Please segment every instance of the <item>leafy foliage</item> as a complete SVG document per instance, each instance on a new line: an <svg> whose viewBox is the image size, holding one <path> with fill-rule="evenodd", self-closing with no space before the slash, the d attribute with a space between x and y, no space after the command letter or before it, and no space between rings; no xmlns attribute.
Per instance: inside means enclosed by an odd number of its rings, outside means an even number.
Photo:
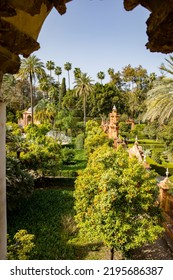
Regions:
<svg viewBox="0 0 173 280"><path fill-rule="evenodd" d="M1 90L5 101L7 106L7 120L10 121L17 121L17 113L19 109L20 111L20 112L29 105L30 99L29 95L30 93L30 89L28 81L26 79L22 80L16 79L14 75L8 74L3 75L3 80Z"/></svg>
<svg viewBox="0 0 173 280"><path fill-rule="evenodd" d="M160 220L160 211L156 202L157 196L157 187L154 172L148 173L143 166L134 158L129 158L128 154L122 149L116 151L112 148L105 145L95 150L90 156L87 167L84 171L80 173L76 181L75 198L75 206L76 214L75 218L81 235L93 240L97 239L102 240L107 247L121 251L125 253L132 249L138 247L147 242L154 242L158 236L163 230L159 224Z"/></svg>
<svg viewBox="0 0 173 280"><path fill-rule="evenodd" d="M32 234L28 234L27 230L20 230L14 235L13 239L13 243L9 238L9 235L8 238L7 252L8 250L7 256L8 260L25 260L29 259L29 255L32 250L35 246L33 241L34 237L34 235Z"/></svg>
<svg viewBox="0 0 173 280"><path fill-rule="evenodd" d="M161 162L161 152L156 150L153 150L152 153L152 158L156 163L160 164Z"/></svg>
<svg viewBox="0 0 173 280"><path fill-rule="evenodd" d="M80 150L84 148L84 138L85 138L83 133L81 133L77 135L75 139L75 146L77 150Z"/></svg>
<svg viewBox="0 0 173 280"><path fill-rule="evenodd" d="M105 115L107 116L110 112L114 104L116 104L116 107L119 113L123 113L125 106L127 102L127 97L124 92L125 91L121 90L116 86L111 84L107 84L103 85L99 83L96 83L93 87L91 94L88 97L88 114L93 117L99 117Z"/></svg>
<svg viewBox="0 0 173 280"><path fill-rule="evenodd" d="M173 80L164 78L159 81L156 82L154 86L147 94L146 104L147 110L143 117L143 121L148 120L153 121L157 118L158 122L162 124L172 116L173 112L173 93L172 95L173 87Z"/></svg>
<svg viewBox="0 0 173 280"><path fill-rule="evenodd" d="M14 209L20 206L21 203L24 198L26 198L30 197L33 192L34 185L34 181L32 176L26 171L22 170L20 163L20 161L14 158L8 157L7 156L6 163L7 167L6 168L6 176L7 196L7 204L8 210L12 211Z"/></svg>
<svg viewBox="0 0 173 280"><path fill-rule="evenodd" d="M111 145L112 144L112 140L109 139L107 135L99 125L98 122L94 121L95 120L91 120L87 122L86 127L86 135L87 135L85 140L84 147L88 155L94 151L97 147L106 143Z"/></svg>
<svg viewBox="0 0 173 280"><path fill-rule="evenodd" d="M87 94L88 96L90 92L91 94L92 88L92 79L86 74L88 73L81 73L80 75L75 78L75 87L76 95L79 96L83 95L83 103L84 119L84 126L86 123L86 110Z"/></svg>
<svg viewBox="0 0 173 280"><path fill-rule="evenodd" d="M32 260L60 260L75 259L74 255L75 251L73 247L68 244L67 242L70 238L74 237L74 222L72 218L74 213L73 208L73 198L71 189L67 190L60 188L53 190L36 190L31 198L27 202L23 201L22 205L17 213L10 213L8 220L8 232L10 236L13 236L16 231L21 228L25 228L28 232L32 232L34 234L35 238L34 242L35 246L28 257Z"/></svg>
<svg viewBox="0 0 173 280"><path fill-rule="evenodd" d="M160 128L159 125L158 121L156 120L152 122L147 124L144 128L143 133L150 139L156 139L158 138L159 128Z"/></svg>
<svg viewBox="0 0 173 280"><path fill-rule="evenodd" d="M49 127L45 125L31 125L26 128L26 138L28 141L28 147L27 151L21 153L21 161L25 168L29 170L34 172L36 176L41 176L53 174L58 170L62 162L61 147L57 140L52 137L47 136L46 134L49 129L48 130Z"/></svg>
<svg viewBox="0 0 173 280"><path fill-rule="evenodd" d="M75 153L74 149L71 149L67 147L66 147L62 149L63 163L64 164L70 164L74 163L74 159Z"/></svg>

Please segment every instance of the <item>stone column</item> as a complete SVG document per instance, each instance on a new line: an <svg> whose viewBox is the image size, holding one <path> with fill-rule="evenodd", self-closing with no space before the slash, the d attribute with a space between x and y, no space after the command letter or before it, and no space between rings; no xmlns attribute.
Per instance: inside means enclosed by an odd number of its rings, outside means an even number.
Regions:
<svg viewBox="0 0 173 280"><path fill-rule="evenodd" d="M6 112L6 108L5 104L2 99L1 90L1 85L3 74L4 73L0 72L0 260L4 260L6 259L7 251L7 227L6 206L6 164L5 143L5 132Z"/></svg>

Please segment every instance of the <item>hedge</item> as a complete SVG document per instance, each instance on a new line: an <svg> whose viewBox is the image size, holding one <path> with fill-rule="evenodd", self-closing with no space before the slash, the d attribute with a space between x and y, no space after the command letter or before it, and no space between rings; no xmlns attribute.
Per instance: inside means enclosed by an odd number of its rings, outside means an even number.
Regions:
<svg viewBox="0 0 173 280"><path fill-rule="evenodd" d="M51 177L42 177L35 180L35 188L51 188L56 187L54 188L59 187L74 187L76 178L65 178L61 177L63 178Z"/></svg>

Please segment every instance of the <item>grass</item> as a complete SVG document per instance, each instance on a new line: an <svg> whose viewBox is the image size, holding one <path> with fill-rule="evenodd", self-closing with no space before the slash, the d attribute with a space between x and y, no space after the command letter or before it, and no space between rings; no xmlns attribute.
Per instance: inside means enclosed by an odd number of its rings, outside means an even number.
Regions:
<svg viewBox="0 0 173 280"><path fill-rule="evenodd" d="M62 170L77 171L85 168L87 163L87 158L85 150L84 149L82 150L75 150L74 164L64 165L63 164Z"/></svg>
<svg viewBox="0 0 173 280"><path fill-rule="evenodd" d="M15 212L8 215L8 234L12 237L19 229L26 229L31 234L35 235L34 243L36 245L31 254L29 259L36 260L80 260L109 259L109 250L106 248L99 242L95 244L85 242L77 237L77 232L74 220L74 211L73 207L74 203L73 193L73 189L66 189L58 188L60 189L35 190L33 195L27 202L23 201L20 209Z"/></svg>
<svg viewBox="0 0 173 280"><path fill-rule="evenodd" d="M67 190L58 189L54 190L36 190L31 198L26 202L24 201L19 211L13 214L9 215L8 222L8 232L11 236L20 229L26 229L30 233L35 235L35 243L36 247L31 256L31 259L69 259L73 258L73 253L67 245L67 241L69 237L67 232L64 226L67 219L73 216L73 199L72 190Z"/></svg>

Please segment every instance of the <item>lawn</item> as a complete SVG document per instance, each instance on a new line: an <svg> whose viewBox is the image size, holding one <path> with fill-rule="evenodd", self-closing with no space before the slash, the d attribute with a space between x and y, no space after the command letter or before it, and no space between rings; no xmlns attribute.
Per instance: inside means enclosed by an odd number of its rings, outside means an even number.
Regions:
<svg viewBox="0 0 173 280"><path fill-rule="evenodd" d="M8 232L11 237L20 229L26 229L31 234L35 235L34 243L36 245L31 254L29 259L36 260L44 259L51 260L55 260L96 259L109 259L108 249L103 247L101 243L95 244L90 244L81 240L77 237L76 226L74 220L74 213L73 206L74 202L73 193L73 189L66 189L58 188L60 189L40 190L35 190L33 196L28 201L24 201L20 209L15 212L8 215Z"/></svg>

